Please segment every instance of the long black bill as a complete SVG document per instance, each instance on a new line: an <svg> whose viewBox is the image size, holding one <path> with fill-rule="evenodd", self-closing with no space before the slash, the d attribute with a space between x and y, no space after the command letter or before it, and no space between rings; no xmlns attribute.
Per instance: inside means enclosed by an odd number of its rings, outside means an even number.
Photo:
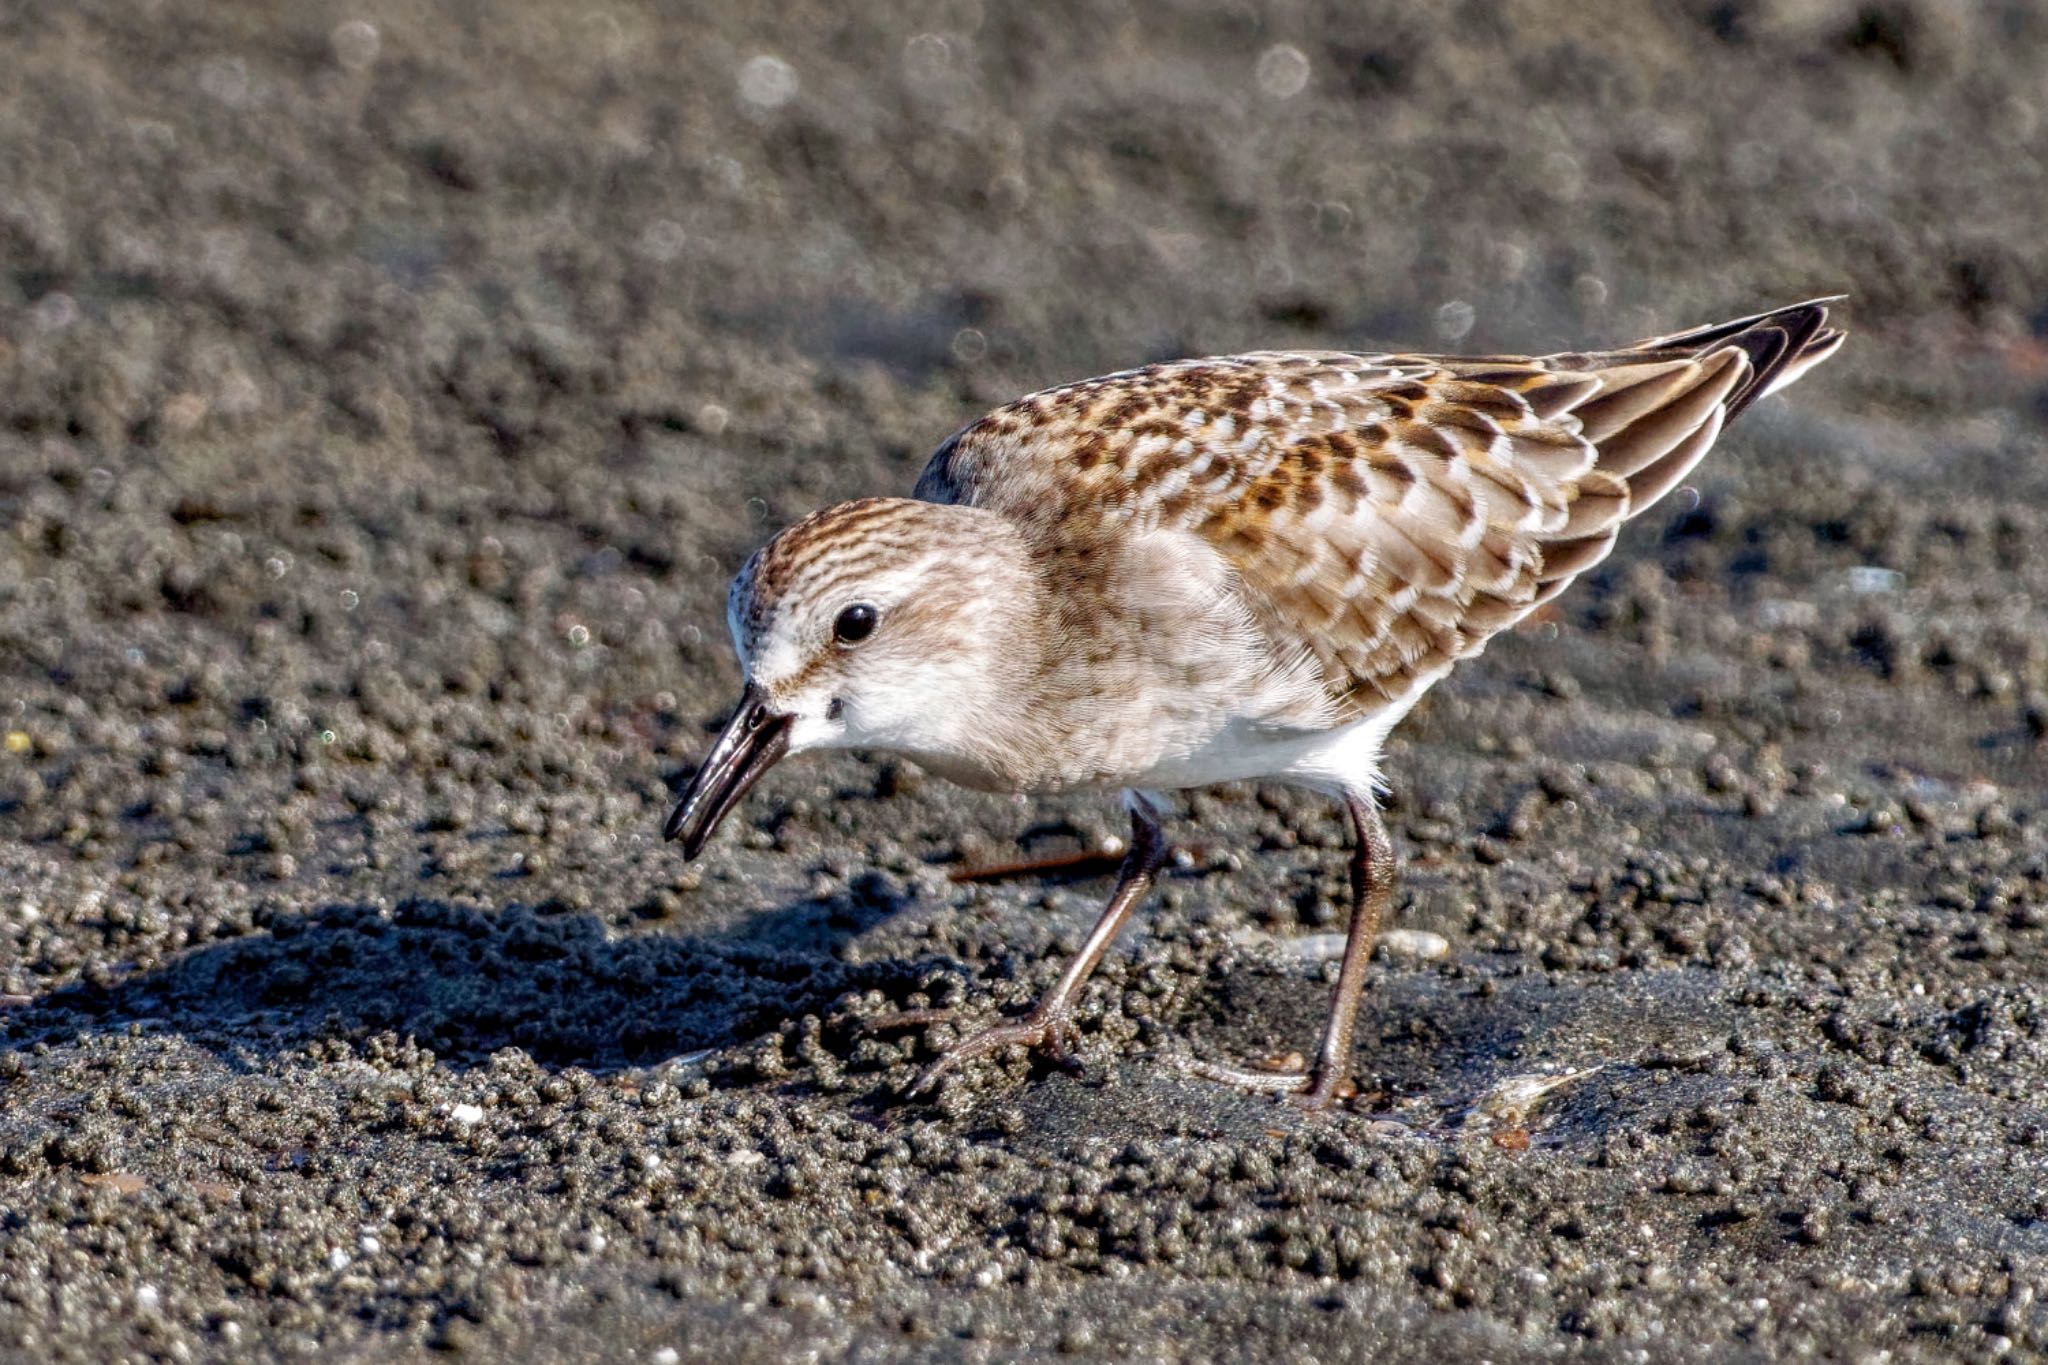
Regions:
<svg viewBox="0 0 2048 1365"><path fill-rule="evenodd" d="M758 689L749 682L732 719L724 727L663 828L666 840L682 839L685 861L695 859L725 816L740 799L787 751L792 717L772 712Z"/></svg>

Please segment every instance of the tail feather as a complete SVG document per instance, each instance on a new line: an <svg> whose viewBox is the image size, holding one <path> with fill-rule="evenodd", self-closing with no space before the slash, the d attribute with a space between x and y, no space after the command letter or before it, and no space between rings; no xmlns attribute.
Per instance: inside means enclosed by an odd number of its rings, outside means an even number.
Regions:
<svg viewBox="0 0 2048 1365"><path fill-rule="evenodd" d="M1786 386L1839 349L1846 333L1827 324L1826 298L1652 339L1611 352L1548 357L1544 377L1531 382L1530 391L1578 419L1580 436L1594 448L1594 462L1576 487L1570 517L1544 548L1538 602L1554 596L1569 580L1606 556L1623 522L1642 512L1674 489L1708 451L1728 423L1761 397Z"/></svg>
<svg viewBox="0 0 2048 1365"><path fill-rule="evenodd" d="M1644 380L1607 387L1576 409L1585 435L1598 447L1597 467L1623 476L1631 487L1630 516L1643 511L1676 484L1713 442L1693 439L1710 424L1716 434L1759 399L1788 385L1838 350L1847 333L1827 325L1827 305L1837 298L1825 298L1647 340L1600 358L1608 363L1594 371L1604 377L1644 374ZM1631 392L1655 385L1661 390L1652 404L1630 400ZM1688 450L1691 460L1674 469L1673 455ZM1627 421L1615 421L1610 414L1617 408L1627 411Z"/></svg>
<svg viewBox="0 0 2048 1365"><path fill-rule="evenodd" d="M1827 305L1846 298L1837 294L1731 321L1638 342L1630 351L1688 351L1698 356L1723 343L1740 348L1751 363L1752 379L1731 398L1726 418L1733 419L1757 399L1788 386L1809 369L1832 355L1847 337L1844 330L1827 326Z"/></svg>

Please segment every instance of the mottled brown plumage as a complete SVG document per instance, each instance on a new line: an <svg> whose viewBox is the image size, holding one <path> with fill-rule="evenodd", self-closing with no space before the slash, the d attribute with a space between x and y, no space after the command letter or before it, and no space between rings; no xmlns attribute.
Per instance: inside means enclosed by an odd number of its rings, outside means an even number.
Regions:
<svg viewBox="0 0 2048 1365"><path fill-rule="evenodd" d="M1281 1076L1209 1066L1206 1073L1327 1105L1347 1083L1352 1023L1367 956L1388 896L1391 853L1374 802L1385 735L1431 684L1610 553L1621 525L1671 491L1744 407L1834 353L1843 334L1827 327L1823 300L1606 351L1537 357L1258 353L1153 366L1032 394L982 417L939 448L910 498L874 498L827 509L785 530L753 557L732 585L728 615L749 682L743 702L669 822L691 856L755 777L785 752L851 746L902 753L960 782L1012 792L1122 786L1132 809L1133 840L1116 896L1060 982L1024 1019L980 1031L926 1072L922 1086L960 1059L1010 1043L1064 1048L1076 994L1165 856L1152 791L1249 778L1290 782L1341 798L1358 834L1352 928L1314 1072Z"/></svg>
<svg viewBox="0 0 2048 1365"><path fill-rule="evenodd" d="M1191 530L1220 550L1241 580L1245 602L1280 646L1312 651L1341 714L1354 717L1411 701L1415 691L1553 596L1609 552L1622 523L1666 494L1711 446L1723 423L1773 381L1824 359L1842 341L1818 303L1612 351L1529 358L1271 352L1158 365L1026 396L959 432L929 463L914 496L994 510L1022 528L1040 555L1090 552L1101 539L1165 527Z"/></svg>

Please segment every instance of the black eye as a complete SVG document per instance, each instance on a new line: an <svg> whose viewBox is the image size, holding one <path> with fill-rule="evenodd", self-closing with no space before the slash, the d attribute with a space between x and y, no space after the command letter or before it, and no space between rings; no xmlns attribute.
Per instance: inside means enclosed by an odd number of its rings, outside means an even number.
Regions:
<svg viewBox="0 0 2048 1365"><path fill-rule="evenodd" d="M872 633L877 623L877 610L870 604L858 603L844 608L835 619L833 629L835 639L842 644L853 644L865 639Z"/></svg>

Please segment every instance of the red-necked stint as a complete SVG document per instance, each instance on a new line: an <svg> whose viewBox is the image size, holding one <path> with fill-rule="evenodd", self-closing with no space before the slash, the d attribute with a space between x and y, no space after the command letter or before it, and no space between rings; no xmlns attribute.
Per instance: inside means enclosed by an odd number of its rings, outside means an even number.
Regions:
<svg viewBox="0 0 2048 1365"><path fill-rule="evenodd" d="M921 1090L961 1060L1013 1044L1065 1053L1078 992L1166 857L1157 792L1246 779L1294 784L1341 800L1356 830L1351 925L1316 1061L1303 1071L1201 1069L1321 1109L1348 1092L1354 1018L1368 956L1388 902L1394 863L1375 799L1386 735L1429 687L1610 553L1621 525L1675 488L1735 415L1833 354L1845 335L1827 325L1826 299L1602 351L1532 357L1270 352L1160 364L1032 394L988 414L943 443L909 498L870 498L821 510L779 533L748 561L731 586L727 619L747 678L742 699L665 826L691 859L746 790L785 754L847 747L894 753L969 787L1006 792L1123 789L1133 833L1109 906L1060 980L1026 1015L965 1036L917 1080Z"/></svg>

